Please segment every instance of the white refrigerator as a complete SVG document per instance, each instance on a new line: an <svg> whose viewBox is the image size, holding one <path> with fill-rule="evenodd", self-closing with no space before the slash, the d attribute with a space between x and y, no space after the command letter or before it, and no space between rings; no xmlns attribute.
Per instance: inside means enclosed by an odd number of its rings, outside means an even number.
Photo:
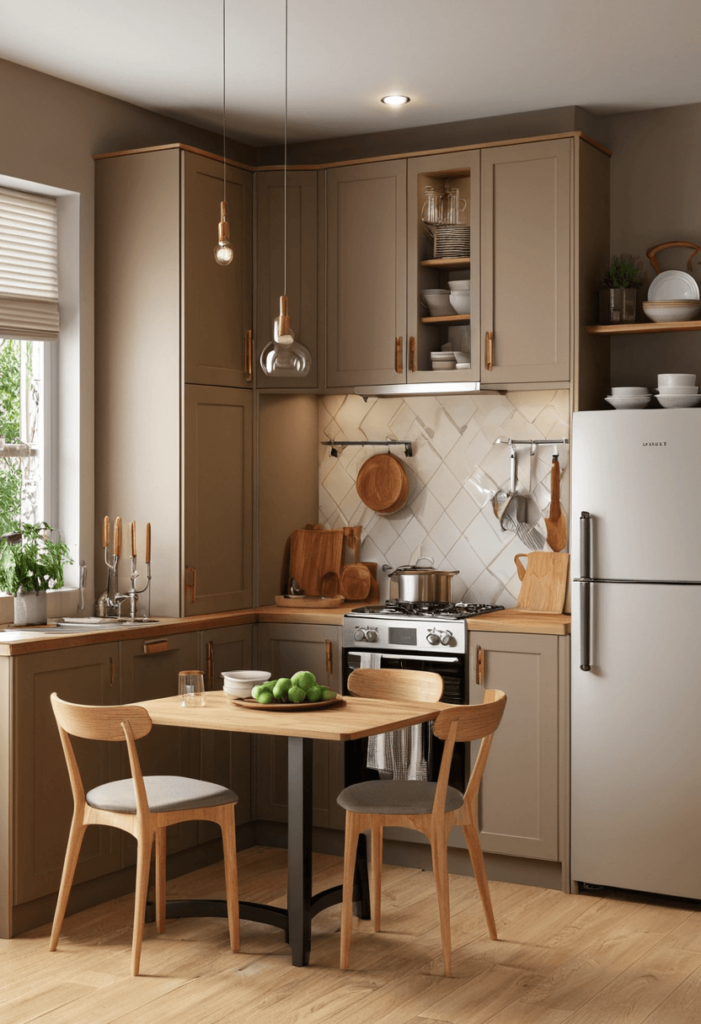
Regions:
<svg viewBox="0 0 701 1024"><path fill-rule="evenodd" d="M573 420L571 459L572 470L571 555L572 577L571 810L571 878L577 882L701 899L701 409L577 412Z"/></svg>

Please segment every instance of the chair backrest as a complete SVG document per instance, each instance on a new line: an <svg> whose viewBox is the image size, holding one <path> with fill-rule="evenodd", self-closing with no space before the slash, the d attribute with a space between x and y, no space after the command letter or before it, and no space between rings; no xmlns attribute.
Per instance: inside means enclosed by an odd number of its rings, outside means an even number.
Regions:
<svg viewBox="0 0 701 1024"><path fill-rule="evenodd" d="M436 702L441 700L444 687L444 680L438 673L396 669L357 669L351 673L348 679L348 689L351 694L361 697L400 701L419 701Z"/></svg>

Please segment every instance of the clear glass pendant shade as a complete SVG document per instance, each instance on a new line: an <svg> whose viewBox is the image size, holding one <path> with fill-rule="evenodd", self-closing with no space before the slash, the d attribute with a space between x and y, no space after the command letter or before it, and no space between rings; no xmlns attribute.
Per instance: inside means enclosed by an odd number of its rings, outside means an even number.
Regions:
<svg viewBox="0 0 701 1024"><path fill-rule="evenodd" d="M267 376L288 377L295 377L306 376L309 372L311 365L311 355L308 349L301 343L295 340L290 325L287 296L280 296L280 314L274 321L274 338L262 351L260 357L260 364L263 371Z"/></svg>

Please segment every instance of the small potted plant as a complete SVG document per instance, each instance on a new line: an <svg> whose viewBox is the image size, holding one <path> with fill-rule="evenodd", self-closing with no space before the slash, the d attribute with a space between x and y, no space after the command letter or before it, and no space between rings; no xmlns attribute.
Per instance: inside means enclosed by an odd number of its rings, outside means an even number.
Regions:
<svg viewBox="0 0 701 1024"><path fill-rule="evenodd" d="M643 283L643 268L641 260L627 253L612 257L611 264L603 279L603 289L600 293L599 311L601 324L624 323L633 323L636 319L636 310L637 288Z"/></svg>
<svg viewBox="0 0 701 1024"><path fill-rule="evenodd" d="M54 541L50 539L51 528L46 522L37 524L23 524L18 532L4 534L0 539L0 590L14 596L14 625L42 624L47 622L46 591L63 587L63 569L66 564L72 564L68 546L61 540Z"/></svg>

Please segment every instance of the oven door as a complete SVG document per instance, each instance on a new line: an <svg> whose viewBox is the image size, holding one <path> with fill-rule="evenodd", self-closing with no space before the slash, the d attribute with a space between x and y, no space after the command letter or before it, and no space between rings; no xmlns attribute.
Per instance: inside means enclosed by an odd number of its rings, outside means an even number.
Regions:
<svg viewBox="0 0 701 1024"><path fill-rule="evenodd" d="M359 668L394 669L434 672L442 676L444 681L443 703L463 704L468 702L466 682L466 660L464 656L429 654L423 655L368 651L346 650L344 655L343 690L347 693L347 681L351 672Z"/></svg>

